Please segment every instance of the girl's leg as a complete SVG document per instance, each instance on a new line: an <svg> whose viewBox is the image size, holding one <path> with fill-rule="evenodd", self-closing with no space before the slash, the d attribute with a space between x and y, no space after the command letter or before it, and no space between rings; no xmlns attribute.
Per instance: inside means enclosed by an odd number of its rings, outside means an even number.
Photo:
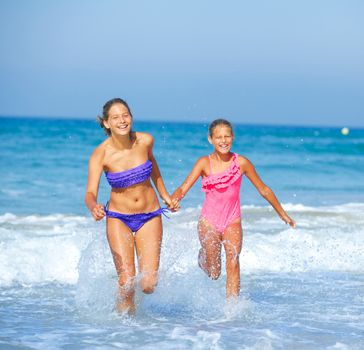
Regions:
<svg viewBox="0 0 364 350"><path fill-rule="evenodd" d="M138 231L135 236L136 249L138 260L139 271L141 275L140 285L143 292L148 294L153 292L158 280L158 271L160 259L161 246L163 230L161 216L159 215L146 222Z"/></svg>
<svg viewBox="0 0 364 350"><path fill-rule="evenodd" d="M226 271L227 275L226 288L226 292L227 298L234 297L238 297L240 290L240 272L239 257L242 247L242 232L241 221L239 221L231 224L226 228L223 234L223 241L224 247L226 254Z"/></svg>
<svg viewBox="0 0 364 350"><path fill-rule="evenodd" d="M205 218L200 218L198 225L198 229L199 239L201 244L201 248L199 252L199 265L204 272L211 278L216 280L220 276L221 270L221 233L216 230Z"/></svg>
<svg viewBox="0 0 364 350"><path fill-rule="evenodd" d="M107 236L109 244L118 276L119 288L117 302L117 310L121 312L126 311L132 314L135 310L134 301L134 286L135 272L134 249L134 237L131 231L124 223L117 219L113 218L107 218Z"/></svg>

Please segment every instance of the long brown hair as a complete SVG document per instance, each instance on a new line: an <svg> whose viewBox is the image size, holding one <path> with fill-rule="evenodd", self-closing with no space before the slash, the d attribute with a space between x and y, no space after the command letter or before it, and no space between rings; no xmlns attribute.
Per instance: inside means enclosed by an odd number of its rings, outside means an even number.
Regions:
<svg viewBox="0 0 364 350"><path fill-rule="evenodd" d="M109 114L108 116L109 111L113 105L118 103L124 105L127 109L131 117L133 117L129 107L126 101L120 98L113 98L105 103L103 107L103 109L102 116L97 116L97 119L100 125L100 127L104 129L105 133L109 136L111 135L111 131L105 127L104 122L108 120Z"/></svg>

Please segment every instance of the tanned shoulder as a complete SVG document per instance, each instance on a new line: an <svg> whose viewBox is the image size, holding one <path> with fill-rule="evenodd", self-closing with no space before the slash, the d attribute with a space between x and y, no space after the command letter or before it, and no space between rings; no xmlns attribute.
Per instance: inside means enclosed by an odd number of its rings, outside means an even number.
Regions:
<svg viewBox="0 0 364 350"><path fill-rule="evenodd" d="M154 139L152 135L148 133L142 132L136 132L136 137L138 141L148 146L149 146L153 145Z"/></svg>
<svg viewBox="0 0 364 350"><path fill-rule="evenodd" d="M103 157L105 153L105 150L107 146L109 143L109 139L107 139L105 140L95 148L92 154L92 156L99 157Z"/></svg>
<svg viewBox="0 0 364 350"><path fill-rule="evenodd" d="M208 174L210 168L209 163L209 157L207 156L201 156L196 162L195 166L198 166L204 174Z"/></svg>
<svg viewBox="0 0 364 350"><path fill-rule="evenodd" d="M249 159L241 155L238 155L238 162L240 166L242 173L245 173L249 168L253 166L253 165L249 160Z"/></svg>
<svg viewBox="0 0 364 350"><path fill-rule="evenodd" d="M93 152L89 160L89 165L90 167L101 166L103 167L104 166L104 162L107 144L108 144L108 139L107 139L96 147Z"/></svg>

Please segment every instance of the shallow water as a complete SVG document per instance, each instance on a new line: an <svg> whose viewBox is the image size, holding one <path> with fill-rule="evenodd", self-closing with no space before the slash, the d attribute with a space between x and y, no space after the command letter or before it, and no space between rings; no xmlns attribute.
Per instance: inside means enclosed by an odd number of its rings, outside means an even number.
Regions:
<svg viewBox="0 0 364 350"><path fill-rule="evenodd" d="M1 262L0 293L1 342L9 347L19 345L37 349L50 348L58 349L97 348L136 348L227 349L233 348L248 349L361 349L363 344L364 316L363 300L364 262L362 251L364 239L362 210L364 206L351 204L347 206L327 207L316 210L310 207L292 206L290 210L303 226L295 230L289 229L279 222L268 208L242 208L246 217L244 248L240 260L242 271L242 293L238 302L227 304L225 300L225 272L218 281L210 281L197 267L198 241L194 229L198 216L194 209L186 209L165 220L165 233L161 260L160 281L155 293L147 296L137 293L137 314L133 317L119 315L114 311L116 277L102 225L87 218L76 216L39 216L35 227L33 217L4 215L0 217L2 242L0 249Z"/></svg>
<svg viewBox="0 0 364 350"><path fill-rule="evenodd" d="M164 219L164 232L159 283L154 295L143 295L138 289L136 297L137 311L134 317L115 313L116 276L104 231L104 222L95 223L84 208L83 201L88 157L93 147L102 140L102 132L93 123L84 121L16 120L0 119L2 143L0 162L4 171L0 196L0 349L172 349L364 349L364 229L364 192L362 172L364 168L364 130L353 130L346 139L336 129L281 128L236 126L236 151L247 155L284 204L285 208L299 224L295 231L285 226L244 178L242 192L244 244L240 259L242 288L240 300L230 303L225 301L225 271L217 282L209 280L197 266L198 241L196 227L203 197L198 183L182 203L182 210ZM204 125L199 124L139 123L136 128L157 134L155 154L170 191L182 181L198 156L209 152ZM107 199L107 188L103 179L100 198ZM9 169L9 159L15 160Z"/></svg>

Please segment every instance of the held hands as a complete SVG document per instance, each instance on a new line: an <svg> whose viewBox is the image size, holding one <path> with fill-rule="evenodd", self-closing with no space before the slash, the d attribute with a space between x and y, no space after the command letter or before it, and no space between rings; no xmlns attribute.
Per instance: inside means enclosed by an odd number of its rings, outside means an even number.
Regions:
<svg viewBox="0 0 364 350"><path fill-rule="evenodd" d="M91 211L91 213L93 217L96 221L100 221L106 215L104 210L104 206L101 204L96 204Z"/></svg>
<svg viewBox="0 0 364 350"><path fill-rule="evenodd" d="M164 198L163 197L163 201L168 207L172 212L175 212L179 210L180 206L178 200L177 202L173 200L169 195L168 197Z"/></svg>
<svg viewBox="0 0 364 350"><path fill-rule="evenodd" d="M171 197L171 204L172 206L177 208L178 210L180 207L179 201L183 198L182 192L179 188L175 190Z"/></svg>
<svg viewBox="0 0 364 350"><path fill-rule="evenodd" d="M180 205L179 203L182 196L181 197L180 189L178 189L171 195L173 196L168 196L167 198L163 198L164 203L165 203L172 212L175 212L179 210L180 209Z"/></svg>
<svg viewBox="0 0 364 350"><path fill-rule="evenodd" d="M182 192L178 187L173 193L171 198L172 204L173 206L177 206L178 208L180 207L179 204L180 200L183 198Z"/></svg>

